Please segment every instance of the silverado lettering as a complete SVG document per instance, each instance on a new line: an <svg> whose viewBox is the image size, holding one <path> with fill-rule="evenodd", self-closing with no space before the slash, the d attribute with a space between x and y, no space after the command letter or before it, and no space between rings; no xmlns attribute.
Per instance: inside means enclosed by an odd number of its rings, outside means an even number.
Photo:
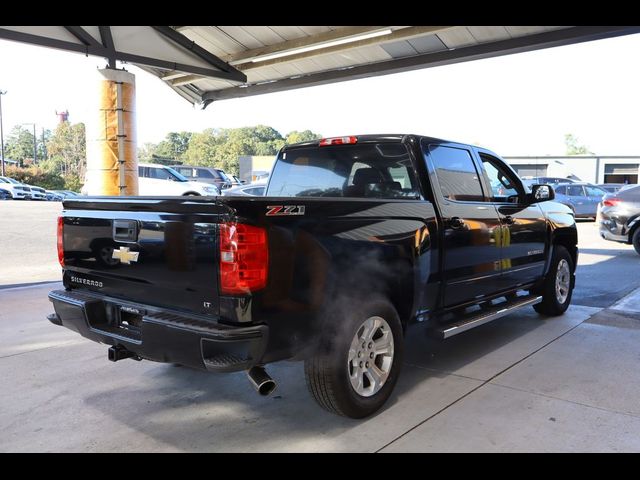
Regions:
<svg viewBox="0 0 640 480"><path fill-rule="evenodd" d="M56 313L48 318L94 341L110 345L108 359L115 361L130 358L176 363L213 372L246 371L258 393L271 394L276 384L263 367L280 360L302 360L310 392L325 410L360 419L380 409L391 394L402 369L405 337L425 334L417 323L442 340L528 306L546 315L562 315L571 303L578 254L576 222L569 208L553 201L554 191L549 185L533 185L530 193L513 170L494 152L479 147L416 135L349 136L285 146L277 156L264 197L113 197L66 198L58 226L58 256L63 269L63 289L48 294ZM120 240L113 225L135 221L137 238ZM135 253L138 261L125 266L113 256L114 252ZM86 273L96 280L81 278Z"/></svg>

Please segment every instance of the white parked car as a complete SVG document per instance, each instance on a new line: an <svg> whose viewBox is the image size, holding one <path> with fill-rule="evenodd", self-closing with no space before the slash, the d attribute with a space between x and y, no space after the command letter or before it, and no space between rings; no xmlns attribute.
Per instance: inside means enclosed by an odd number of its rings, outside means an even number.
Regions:
<svg viewBox="0 0 640 480"><path fill-rule="evenodd" d="M10 192L14 200L19 199L30 199L32 194L31 190L28 186L21 183L9 177L0 176L0 185L2 185L2 188Z"/></svg>
<svg viewBox="0 0 640 480"><path fill-rule="evenodd" d="M255 183L247 184L223 190L222 193L223 196L264 196L265 190L266 190L267 182L264 181Z"/></svg>
<svg viewBox="0 0 640 480"><path fill-rule="evenodd" d="M213 184L187 180L184 176L168 166L156 164L139 164L139 195L143 196L202 195L219 195L219 189Z"/></svg>

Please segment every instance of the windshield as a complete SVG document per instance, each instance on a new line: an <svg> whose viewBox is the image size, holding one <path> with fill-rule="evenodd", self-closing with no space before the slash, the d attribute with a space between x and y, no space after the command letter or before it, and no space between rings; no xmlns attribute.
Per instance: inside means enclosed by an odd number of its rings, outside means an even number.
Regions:
<svg viewBox="0 0 640 480"><path fill-rule="evenodd" d="M174 177L176 181L185 182L189 180L181 174L175 170L169 167L164 167L165 172L166 171Z"/></svg>
<svg viewBox="0 0 640 480"><path fill-rule="evenodd" d="M21 183L11 178L7 177L0 177L0 179L4 181L5 183L9 183L21 185Z"/></svg>
<svg viewBox="0 0 640 480"><path fill-rule="evenodd" d="M226 174L223 170L216 170L218 173L222 178L225 182L229 182L233 183L233 182Z"/></svg>

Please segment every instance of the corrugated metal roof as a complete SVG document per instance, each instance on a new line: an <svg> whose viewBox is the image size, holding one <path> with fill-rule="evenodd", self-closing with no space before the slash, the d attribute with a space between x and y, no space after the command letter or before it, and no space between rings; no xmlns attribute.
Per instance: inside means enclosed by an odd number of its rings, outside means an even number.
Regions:
<svg viewBox="0 0 640 480"><path fill-rule="evenodd" d="M530 26L191 26L169 27L131 26L99 27L95 26L73 27L11 26L0 28L0 37L18 41L107 57L113 66L115 59L133 64L158 77L181 96L191 102L206 105L213 101L248 96L447 64L640 32L640 27ZM110 32L113 39L113 46L102 37Z"/></svg>

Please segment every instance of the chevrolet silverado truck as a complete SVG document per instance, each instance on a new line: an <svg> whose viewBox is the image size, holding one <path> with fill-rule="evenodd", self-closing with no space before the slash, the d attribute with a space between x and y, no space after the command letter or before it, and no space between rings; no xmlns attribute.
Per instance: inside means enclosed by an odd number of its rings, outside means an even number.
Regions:
<svg viewBox="0 0 640 480"><path fill-rule="evenodd" d="M529 193L513 170L497 155L483 148L416 135L369 135L332 138L285 146L277 156L264 197L95 197L67 199L58 222L58 257L63 269L63 289L48 294L55 310L48 320L108 346L109 360L142 359L179 364L213 372L246 371L255 389L269 395L276 385L263 366L281 360L302 360L309 392L325 410L358 419L376 412L390 396L403 365L404 337L418 330L445 339L528 306L547 316L562 315L570 304L578 255L576 222L569 208L552 201L555 193L549 185L534 185Z"/></svg>

